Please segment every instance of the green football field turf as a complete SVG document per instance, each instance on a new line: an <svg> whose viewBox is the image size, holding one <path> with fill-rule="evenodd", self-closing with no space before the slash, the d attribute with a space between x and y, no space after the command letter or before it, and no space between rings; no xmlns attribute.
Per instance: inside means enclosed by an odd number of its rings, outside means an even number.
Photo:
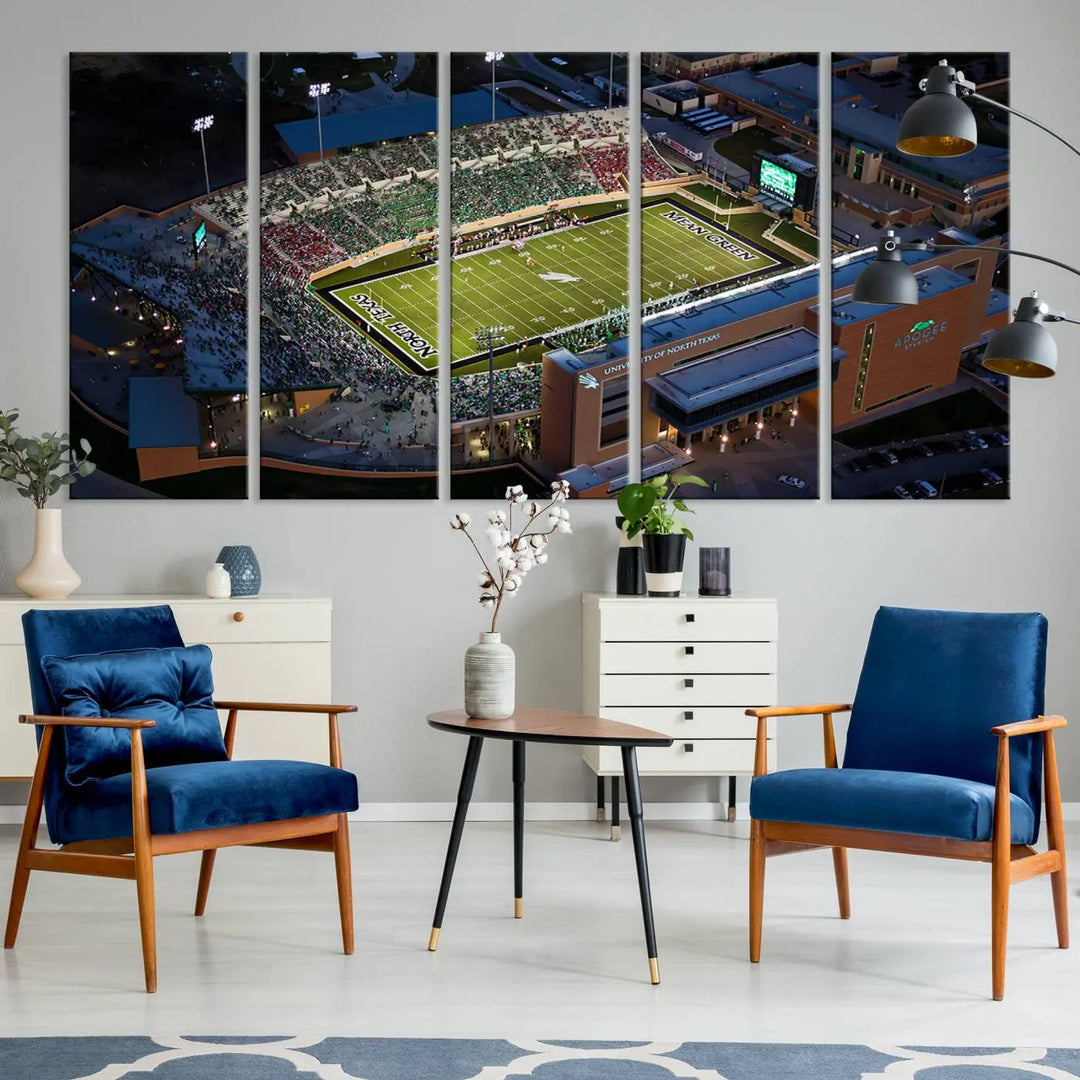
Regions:
<svg viewBox="0 0 1080 1080"><path fill-rule="evenodd" d="M506 327L507 345L590 322L628 303L627 214L621 213L531 238L520 251L508 245L454 257L452 269L452 322L451 359L455 369L470 364L480 353L473 336L476 328L498 323ZM722 210L717 221L689 209L685 203L663 200L642 208L642 300L647 303L697 286L734 279L777 265L780 260L762 252L739 234L725 230ZM414 371L433 371L437 365L437 273L435 265L426 265L323 290L322 295L348 311L367 335L384 346L400 365Z"/></svg>

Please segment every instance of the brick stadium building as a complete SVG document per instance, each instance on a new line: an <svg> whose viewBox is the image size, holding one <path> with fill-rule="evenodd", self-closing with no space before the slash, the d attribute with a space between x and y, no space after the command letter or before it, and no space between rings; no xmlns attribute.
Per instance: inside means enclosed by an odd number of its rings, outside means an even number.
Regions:
<svg viewBox="0 0 1080 1080"><path fill-rule="evenodd" d="M725 431L734 421L743 427L771 406L800 399L815 406L819 387L820 283L816 269L797 270L760 287L697 303L645 323L642 328L642 470L646 476L669 470L686 460L683 452L711 430ZM834 427L840 429L910 405L918 396L956 383L963 355L1008 321L1008 296L993 287L998 252L904 253L915 272L923 299L914 307L854 304L849 298L856 276L874 252L864 251L842 259L833 272L834 297L830 327ZM595 352L577 355L561 348L543 356L540 457L546 470L568 478L577 497L605 497L627 482L630 360L625 338Z"/></svg>

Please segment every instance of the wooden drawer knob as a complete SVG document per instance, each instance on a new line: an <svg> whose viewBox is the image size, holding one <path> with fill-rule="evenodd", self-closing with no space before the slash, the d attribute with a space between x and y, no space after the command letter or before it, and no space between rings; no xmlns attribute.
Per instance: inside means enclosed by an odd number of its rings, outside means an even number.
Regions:
<svg viewBox="0 0 1080 1080"><path fill-rule="evenodd" d="M237 611L232 616L234 621L238 623L243 621L245 617L243 611Z"/></svg>

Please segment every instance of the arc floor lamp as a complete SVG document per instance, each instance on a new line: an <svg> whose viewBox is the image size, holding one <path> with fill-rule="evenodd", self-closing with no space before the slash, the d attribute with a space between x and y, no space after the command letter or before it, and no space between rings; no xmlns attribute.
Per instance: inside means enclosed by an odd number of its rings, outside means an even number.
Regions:
<svg viewBox="0 0 1080 1080"><path fill-rule="evenodd" d="M971 152L977 145L976 118L964 99L980 100L1022 119L1048 133L1080 157L1080 149L1053 130L1028 115L976 92L976 86L943 59L919 84L924 94L905 111L898 128L896 146L904 154L928 157L955 157ZM983 366L1006 375L1030 378L1046 378L1055 374L1057 367L1057 345L1044 323L1067 322L1080 325L1063 312L1053 311L1033 293L1019 301L1013 322L992 336L984 353ZM879 238L875 259L857 276L852 296L855 301L876 304L917 304L919 299L917 279L901 257L902 251L991 250L1048 263L1080 276L1080 269L1046 256L990 244L975 245L953 244L934 241L902 242L890 228Z"/></svg>

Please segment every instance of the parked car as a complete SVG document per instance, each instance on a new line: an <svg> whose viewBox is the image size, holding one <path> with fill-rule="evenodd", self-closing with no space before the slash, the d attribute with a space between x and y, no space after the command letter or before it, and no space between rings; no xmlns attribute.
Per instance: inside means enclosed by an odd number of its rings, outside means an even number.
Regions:
<svg viewBox="0 0 1080 1080"><path fill-rule="evenodd" d="M935 453L934 449L929 444L918 444L915 448L918 454L926 458L933 457Z"/></svg>
<svg viewBox="0 0 1080 1080"><path fill-rule="evenodd" d="M996 485L1001 484L1005 481L998 473L991 469L984 467L979 470L980 476L990 485Z"/></svg>
<svg viewBox="0 0 1080 1080"><path fill-rule="evenodd" d="M796 476L787 474L779 474L776 479L782 484L801 490L806 489L807 482Z"/></svg>
<svg viewBox="0 0 1080 1080"><path fill-rule="evenodd" d="M973 430L969 430L964 433L964 441L969 449L989 449L988 444L984 438L980 436Z"/></svg>
<svg viewBox="0 0 1080 1080"><path fill-rule="evenodd" d="M877 450L870 455L872 459L884 465L894 465L898 463L899 459L896 453L890 450Z"/></svg>
<svg viewBox="0 0 1080 1080"><path fill-rule="evenodd" d="M936 487L927 481L922 479L918 479L913 481L911 486L916 498L933 498L938 497L938 491Z"/></svg>
<svg viewBox="0 0 1080 1080"><path fill-rule="evenodd" d="M894 494L901 499L911 500L915 497L913 495L904 484L899 484L892 489Z"/></svg>
<svg viewBox="0 0 1080 1080"><path fill-rule="evenodd" d="M994 431L991 436L994 441L1000 446L1010 446L1010 438L1005 432Z"/></svg>
<svg viewBox="0 0 1080 1080"><path fill-rule="evenodd" d="M850 472L858 474L863 472L865 467L859 460L854 459L848 462L846 467L850 470Z"/></svg>

